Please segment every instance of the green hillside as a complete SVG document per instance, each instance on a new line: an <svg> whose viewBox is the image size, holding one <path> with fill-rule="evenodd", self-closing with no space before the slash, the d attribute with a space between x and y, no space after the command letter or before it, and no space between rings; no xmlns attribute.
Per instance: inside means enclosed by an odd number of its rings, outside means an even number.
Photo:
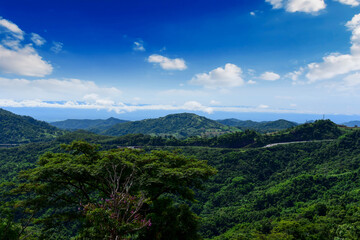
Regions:
<svg viewBox="0 0 360 240"><path fill-rule="evenodd" d="M103 132L102 134L114 136L119 136L129 134L140 133L161 136L174 136L178 138L183 138L191 136L213 136L220 135L226 133L240 131L240 130L233 127L226 126L215 121L199 116L195 114L185 113L180 114L174 114L168 115L164 117L153 119L148 119L140 121L129 122L123 123L118 124Z"/></svg>
<svg viewBox="0 0 360 240"><path fill-rule="evenodd" d="M66 130L88 130L92 132L96 132L96 133L104 131L116 124L121 123L127 122L126 120L122 120L115 118L112 117L104 120L102 119L93 119L95 120L88 119L68 119L63 121L51 122L50 124L58 128Z"/></svg>
<svg viewBox="0 0 360 240"><path fill-rule="evenodd" d="M244 121L232 118L231 119L217 120L220 123L230 126L237 127L243 130L249 129L252 130L262 133L270 132L274 132L294 127L298 125L297 123L281 119L274 121L267 121L257 122L249 120Z"/></svg>
<svg viewBox="0 0 360 240"><path fill-rule="evenodd" d="M51 139L59 135L63 135L63 132L55 127L50 125L45 122L36 120L30 117L17 115L5 110L0 109L0 144L22 143L42 141Z"/></svg>
<svg viewBox="0 0 360 240"><path fill-rule="evenodd" d="M199 203L194 205L193 209L202 217L201 235L205 238L221 240L242 239L360 239L360 217L359 213L360 205L360 161L360 131L354 131L333 142L322 143L291 144L265 149L251 149L244 151L231 151L227 149L183 148L184 153L196 155L199 159L207 159L211 165L219 170L218 174L206 183L205 190L197 192Z"/></svg>

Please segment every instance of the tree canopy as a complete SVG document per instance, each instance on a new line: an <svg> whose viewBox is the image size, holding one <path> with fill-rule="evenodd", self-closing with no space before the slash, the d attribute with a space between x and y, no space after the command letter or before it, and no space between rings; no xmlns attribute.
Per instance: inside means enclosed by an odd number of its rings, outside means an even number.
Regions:
<svg viewBox="0 0 360 240"><path fill-rule="evenodd" d="M48 152L41 157L36 168L22 172L20 176L24 182L12 192L22 194L27 193L28 197L16 205L31 209L35 214L36 220L32 223L41 223L44 228L55 227L59 222L80 221L80 232L89 234L89 229L96 227L97 221L87 219L94 215L94 211L101 211L105 203L109 205L111 200L114 205L119 197L134 201L130 207L146 221L146 216L154 216L151 228L151 237L146 231L142 234L143 238L154 239L164 239L165 235L161 233L167 230L169 223L156 214L164 207L171 208L173 215L181 216L189 223L195 225L197 217L189 210L186 204L174 204L174 199L182 199L182 201L194 201L194 193L193 188L199 188L204 180L216 173L215 169L207 165L206 161L199 161L192 157L186 157L180 154L162 151L155 151L148 153L141 150L125 149L116 149L100 151L98 146L81 141L77 141L61 147L67 152L57 153ZM132 236L133 232L130 228L122 238ZM191 239L197 239L196 230ZM141 229L139 224L132 227ZM180 221L184 226L188 223ZM130 214L128 211L121 214ZM148 224L141 227L149 227ZM79 209L85 209L85 217L84 211ZM117 210L112 209L112 213ZM136 206L140 206L138 210Z"/></svg>

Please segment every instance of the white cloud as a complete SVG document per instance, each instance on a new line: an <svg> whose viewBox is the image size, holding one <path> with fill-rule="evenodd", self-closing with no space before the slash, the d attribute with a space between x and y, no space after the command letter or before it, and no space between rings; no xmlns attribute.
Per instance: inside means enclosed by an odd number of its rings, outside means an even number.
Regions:
<svg viewBox="0 0 360 240"><path fill-rule="evenodd" d="M31 39L35 45L39 46L43 46L41 45L45 44L46 40L39 35L35 33L32 33L31 35Z"/></svg>
<svg viewBox="0 0 360 240"><path fill-rule="evenodd" d="M266 0L266 2L270 3L273 7L275 9L284 8L288 12L297 12L314 13L318 12L321 10L326 8L326 4L325 4L324 0Z"/></svg>
<svg viewBox="0 0 360 240"><path fill-rule="evenodd" d="M348 87L355 87L360 86L360 73L358 72L353 74L352 74L344 78L344 85Z"/></svg>
<svg viewBox="0 0 360 240"><path fill-rule="evenodd" d="M258 107L258 108L262 109L266 109L270 107L268 105L260 104Z"/></svg>
<svg viewBox="0 0 360 240"><path fill-rule="evenodd" d="M356 14L351 20L346 23L346 27L352 31L351 43L352 43L351 49L351 54L344 54L334 53L327 56L323 57L323 62L317 63L311 63L308 65L309 71L306 76L310 82L314 82L319 80L328 79L332 78L338 75L345 74L354 71L360 70L360 14Z"/></svg>
<svg viewBox="0 0 360 240"><path fill-rule="evenodd" d="M53 45L50 50L57 54L58 53L60 53L61 52L63 47L63 43L59 42L53 42Z"/></svg>
<svg viewBox="0 0 360 240"><path fill-rule="evenodd" d="M359 6L360 2L359 0L335 0L343 4L349 5L353 7L358 6Z"/></svg>
<svg viewBox="0 0 360 240"><path fill-rule="evenodd" d="M255 12L251 11L253 12L250 12L251 17L252 16L255 16L256 15Z"/></svg>
<svg viewBox="0 0 360 240"><path fill-rule="evenodd" d="M312 13L317 12L321 10L326 8L326 4L325 4L324 0L290 0L287 2L286 11L291 12L301 12Z"/></svg>
<svg viewBox="0 0 360 240"><path fill-rule="evenodd" d="M331 89L333 89L337 91L350 93L351 92L358 92L360 88L360 72L356 72L356 73L348 75L341 81L331 82L326 85L325 86Z"/></svg>
<svg viewBox="0 0 360 240"><path fill-rule="evenodd" d="M133 44L133 50L138 51L145 51L146 49L144 48L143 41L139 40L140 41L135 41Z"/></svg>
<svg viewBox="0 0 360 240"><path fill-rule="evenodd" d="M91 96L90 100L84 101L64 101L58 102L50 101L52 102L35 99L20 100L4 99L0 99L0 107L28 107L51 108L76 109L92 109L113 111L117 113L131 112L135 111L148 110L166 110L199 111L204 112L210 114L214 112L213 108L205 106L195 101L186 102L182 105L128 105L121 102L113 102L110 100L104 100L96 98L98 96Z"/></svg>
<svg viewBox="0 0 360 240"><path fill-rule="evenodd" d="M37 99L40 95L42 100L47 101L60 101L77 100L79 101L84 99L87 100L91 99L90 96L97 96L96 99L118 99L121 94L120 90L116 88L111 88L101 87L90 81L86 81L75 79L41 79L37 80L17 79L0 78L0 97L5 98L16 99L20 100L25 99Z"/></svg>
<svg viewBox="0 0 360 240"><path fill-rule="evenodd" d="M287 78L291 78L290 79L295 82L299 80L299 77L303 74L305 69L301 67L299 70L288 73L284 76Z"/></svg>
<svg viewBox="0 0 360 240"><path fill-rule="evenodd" d="M280 79L280 75L273 72L266 72L260 75L262 76L258 77L263 80L272 81L274 81Z"/></svg>
<svg viewBox="0 0 360 240"><path fill-rule="evenodd" d="M219 105L222 103L220 102L215 100L211 100L210 103L210 105Z"/></svg>
<svg viewBox="0 0 360 240"><path fill-rule="evenodd" d="M24 32L15 24L7 20L0 17L0 26L4 28L11 33L12 33L12 35L21 40L23 40L23 38Z"/></svg>
<svg viewBox="0 0 360 240"><path fill-rule="evenodd" d="M274 9L278 9L283 7L283 0L266 0L266 2L270 3L273 7Z"/></svg>
<svg viewBox="0 0 360 240"><path fill-rule="evenodd" d="M0 18L0 31L2 38L3 36L0 46L0 71L5 73L21 75L25 76L42 77L52 73L53 68L50 63L47 62L42 59L33 47L32 44L24 44L22 43L24 39L23 37L24 33L17 25L5 19ZM37 43L41 43L39 37Z"/></svg>
<svg viewBox="0 0 360 240"><path fill-rule="evenodd" d="M242 72L241 68L233 64L229 63L227 63L224 68L220 67L213 70L208 73L204 73L198 74L195 75L190 82L192 84L197 85L201 85L207 88L228 88L240 86L244 84L244 81L242 77Z"/></svg>
<svg viewBox="0 0 360 240"><path fill-rule="evenodd" d="M154 54L148 57L148 62L153 63L157 63L165 70L183 70L188 69L184 60L180 58L170 59L166 57L156 54Z"/></svg>
<svg viewBox="0 0 360 240"><path fill-rule="evenodd" d="M256 81L252 80L247 81L247 84L252 84L250 85L256 84Z"/></svg>
<svg viewBox="0 0 360 240"><path fill-rule="evenodd" d="M194 111L200 111L205 112L210 114L213 113L213 109L210 107L205 106L199 103L200 102L193 101L189 101L187 102L181 107L187 110Z"/></svg>
<svg viewBox="0 0 360 240"><path fill-rule="evenodd" d="M31 45L27 45L23 47L15 47L11 49L7 48L3 45L0 44L0 68L3 72L7 73L11 73L19 75L27 76L42 77L46 75L51 74L53 67L47 62L42 59Z"/></svg>

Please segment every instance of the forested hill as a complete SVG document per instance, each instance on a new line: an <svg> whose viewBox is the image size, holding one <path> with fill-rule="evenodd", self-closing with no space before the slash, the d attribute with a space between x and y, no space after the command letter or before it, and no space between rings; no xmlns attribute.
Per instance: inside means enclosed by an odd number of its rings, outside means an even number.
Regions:
<svg viewBox="0 0 360 240"><path fill-rule="evenodd" d="M262 133L271 132L273 132L290 128L294 127L298 125L297 123L281 119L274 121L265 121L259 122L248 120L245 121L233 118L230 119L216 120L220 123L230 126L237 127L243 130L249 129L252 130Z"/></svg>
<svg viewBox="0 0 360 240"><path fill-rule="evenodd" d="M104 131L113 126L119 123L123 123L128 121L110 117L112 118L104 119L68 119L63 121L51 122L50 124L58 128L66 130L86 130L97 133L100 132Z"/></svg>
<svg viewBox="0 0 360 240"><path fill-rule="evenodd" d="M138 133L155 135L164 136L174 136L178 138L183 138L191 136L214 136L226 133L235 132L240 130L236 128L224 125L215 121L195 114L187 113L183 113L179 114L173 114L158 118L154 119L147 119L139 121L130 122L122 123L118 124L103 132L102 134L114 136L119 136L129 134Z"/></svg>
<svg viewBox="0 0 360 240"><path fill-rule="evenodd" d="M45 122L36 120L31 117L17 115L8 111L0 109L0 144L6 144L21 143L34 142L46 140L55 138L55 137L63 134L63 131L56 128L57 127L52 126Z"/></svg>

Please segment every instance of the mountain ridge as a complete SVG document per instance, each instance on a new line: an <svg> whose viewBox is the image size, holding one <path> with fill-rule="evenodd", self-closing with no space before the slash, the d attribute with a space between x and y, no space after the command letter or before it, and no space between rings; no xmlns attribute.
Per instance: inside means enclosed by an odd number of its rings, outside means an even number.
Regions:
<svg viewBox="0 0 360 240"><path fill-rule="evenodd" d="M139 133L146 134L164 136L174 136L180 138L192 136L209 136L220 135L224 133L240 131L239 129L229 126L224 125L208 118L191 113L181 113L177 114L170 114L163 117L123 123L117 124L102 133L103 135L118 136L135 133Z"/></svg>

